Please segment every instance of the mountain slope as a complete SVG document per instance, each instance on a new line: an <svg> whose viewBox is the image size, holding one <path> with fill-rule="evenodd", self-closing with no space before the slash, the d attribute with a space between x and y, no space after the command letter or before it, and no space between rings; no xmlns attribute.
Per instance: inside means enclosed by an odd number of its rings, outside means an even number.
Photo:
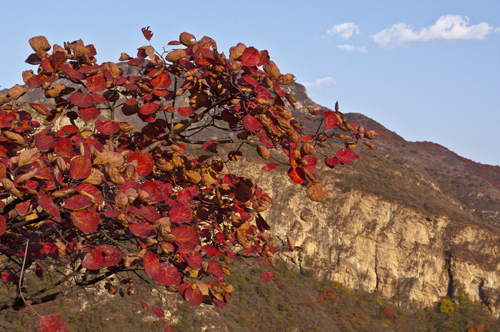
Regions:
<svg viewBox="0 0 500 332"><path fill-rule="evenodd" d="M322 166L317 173L317 178L328 187L329 195L324 202L311 202L307 200L304 188L291 183L286 174L275 172L265 173L261 171L262 161L248 150L248 157L231 166L240 174L250 177L274 198L275 203L264 215L273 228L272 233L275 239L291 234L306 250L296 258L299 262L299 271L342 283L345 287L373 293L390 300L401 310L413 310L434 306L444 297L449 296L457 300L462 293L479 303L484 303L496 318L500 312L500 237L498 232L500 207L499 168L475 163L459 156L437 144L424 142L408 142L375 121L359 114L347 114L348 119L378 132L381 136L373 142L379 147L375 152L361 145L356 151L362 156L360 160L352 165L339 166L332 170ZM286 88L299 100L294 112L310 131L315 131L318 121L309 115L306 107L322 108L308 98L305 87L295 84ZM324 151L327 155L343 145L339 142ZM273 158L279 163L283 156L273 152ZM31 98L29 93L24 100Z"/></svg>

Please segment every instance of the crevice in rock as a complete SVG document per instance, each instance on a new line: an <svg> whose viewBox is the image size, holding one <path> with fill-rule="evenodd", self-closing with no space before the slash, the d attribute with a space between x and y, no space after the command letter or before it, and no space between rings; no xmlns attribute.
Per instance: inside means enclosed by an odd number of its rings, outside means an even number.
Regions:
<svg viewBox="0 0 500 332"><path fill-rule="evenodd" d="M445 260L447 268L449 280L448 283L447 295L451 300L453 297L453 275L451 269L451 259L452 261L451 253L447 252L446 251L446 256Z"/></svg>
<svg viewBox="0 0 500 332"><path fill-rule="evenodd" d="M378 269L378 246L376 242L375 245L375 264L374 268L376 277L376 282L375 291L378 292L379 290L379 277L377 267Z"/></svg>
<svg viewBox="0 0 500 332"><path fill-rule="evenodd" d="M481 303L485 305L489 310L491 314L493 314L492 310L489 304L488 297L484 290L484 280L481 280L481 281L478 288L479 288L479 296L481 300Z"/></svg>

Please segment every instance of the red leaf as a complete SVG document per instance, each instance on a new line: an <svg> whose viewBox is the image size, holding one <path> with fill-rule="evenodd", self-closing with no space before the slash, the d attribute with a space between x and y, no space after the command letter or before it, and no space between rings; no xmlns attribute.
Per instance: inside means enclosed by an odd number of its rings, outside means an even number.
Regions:
<svg viewBox="0 0 500 332"><path fill-rule="evenodd" d="M166 90L153 90L152 93L157 96L160 97L164 97L171 93L170 91ZM165 110L170 113L172 113L174 111L172 106L171 105L167 107L166 106ZM168 98L167 99L168 101Z"/></svg>
<svg viewBox="0 0 500 332"><path fill-rule="evenodd" d="M150 82L156 90L162 90L169 89L167 88L171 85L172 81L168 73L162 73L159 75L150 81Z"/></svg>
<svg viewBox="0 0 500 332"><path fill-rule="evenodd" d="M136 169L137 174L141 177L144 177L150 174L154 167L154 160L151 154L147 152L142 152L138 150L137 150L128 157L128 161L129 163L135 160L139 161L138 162Z"/></svg>
<svg viewBox="0 0 500 332"><path fill-rule="evenodd" d="M174 285L176 286L180 285L182 276L178 270L171 264L167 262L163 262L159 264L159 269L157 274L155 278L155 282L160 285L167 285L165 286Z"/></svg>
<svg viewBox="0 0 500 332"><path fill-rule="evenodd" d="M154 204L162 200L162 194L160 190L161 183L159 186L159 181L149 181L142 184L140 189L143 190L149 194L148 199L148 200L150 204Z"/></svg>
<svg viewBox="0 0 500 332"><path fill-rule="evenodd" d="M27 84L30 86L35 87L39 87L43 84L42 83L46 77L42 75L33 75L27 80Z"/></svg>
<svg viewBox="0 0 500 332"><path fill-rule="evenodd" d="M145 28L143 28L141 29L144 36L149 42L153 35L153 34L151 30L149 30L149 26Z"/></svg>
<svg viewBox="0 0 500 332"><path fill-rule="evenodd" d="M264 64L270 60L267 49L259 52L259 58L260 56L259 63L256 65L260 66Z"/></svg>
<svg viewBox="0 0 500 332"><path fill-rule="evenodd" d="M358 159L360 157L352 151L347 149L341 149L336 153L336 157L340 159L342 162L346 163L350 163L354 160Z"/></svg>
<svg viewBox="0 0 500 332"><path fill-rule="evenodd" d="M134 223L129 226L129 229L133 234L143 238L156 236L157 232L154 226L152 226L149 222L145 221L141 222L138 222Z"/></svg>
<svg viewBox="0 0 500 332"><path fill-rule="evenodd" d="M88 197L83 195L78 194L78 195L71 196L71 197L65 200L65 208L69 209L70 210L75 210L77 211L82 210L88 207L92 204L92 200Z"/></svg>
<svg viewBox="0 0 500 332"><path fill-rule="evenodd" d="M325 158L325 162L328 167L333 168L337 165L340 165L341 163L337 158L333 157L331 158Z"/></svg>
<svg viewBox="0 0 500 332"><path fill-rule="evenodd" d="M195 229L186 225L182 225L177 227L172 230L172 234L176 236L175 244L179 245L177 251L181 253L188 253L192 252L199 243L199 238L197 233Z"/></svg>
<svg viewBox="0 0 500 332"><path fill-rule="evenodd" d="M95 103L105 103L106 101L106 100L102 95L95 93L91 93L91 95Z"/></svg>
<svg viewBox="0 0 500 332"><path fill-rule="evenodd" d="M214 298L212 300L214 304L217 308L224 308L227 304L228 303L224 302L218 300Z"/></svg>
<svg viewBox="0 0 500 332"><path fill-rule="evenodd" d="M224 278L223 277L223 272L222 268L219 263L213 260L209 262L208 263L208 272L212 274L216 277L220 279Z"/></svg>
<svg viewBox="0 0 500 332"><path fill-rule="evenodd" d="M83 92L74 92L70 97L69 99L72 104L78 107L83 108L88 108L94 105L94 99L90 95L82 93Z"/></svg>
<svg viewBox="0 0 500 332"><path fill-rule="evenodd" d="M82 183L75 188L78 193L80 193L84 192L91 195L94 199L94 200L97 204L101 204L104 202L104 198L102 193L99 189L92 185L88 184Z"/></svg>
<svg viewBox="0 0 500 332"><path fill-rule="evenodd" d="M23 120L22 125L20 126L14 126L14 130L17 132L21 132L25 131L28 127L28 122L27 120Z"/></svg>
<svg viewBox="0 0 500 332"><path fill-rule="evenodd" d="M104 91L106 89L107 85L106 81L103 74L98 74L87 77L87 88L89 92L91 92L95 93Z"/></svg>
<svg viewBox="0 0 500 332"><path fill-rule="evenodd" d="M159 261L155 254L149 251L147 251L144 255L143 259L145 271L149 277L154 278L156 277L159 271Z"/></svg>
<svg viewBox="0 0 500 332"><path fill-rule="evenodd" d="M49 150L53 147L54 147L54 138L51 136L45 134L45 132L41 132L35 136L35 147L40 151L45 152Z"/></svg>
<svg viewBox="0 0 500 332"><path fill-rule="evenodd" d="M164 318L165 316L164 310L161 309L155 306L152 306L152 310L155 315L159 318Z"/></svg>
<svg viewBox="0 0 500 332"><path fill-rule="evenodd" d="M208 152L212 152L217 153L217 148L219 144L219 142L215 140L211 140L211 141L204 142L202 146L204 150Z"/></svg>
<svg viewBox="0 0 500 332"><path fill-rule="evenodd" d="M94 107L89 107L91 108L80 108L78 112L79 112L79 114L80 118L86 121L90 121L93 120L98 117L101 113L101 112L98 108Z"/></svg>
<svg viewBox="0 0 500 332"><path fill-rule="evenodd" d="M325 126L327 131L334 129L336 127L338 119L334 112L330 111L326 111L328 112L324 112L324 120Z"/></svg>
<svg viewBox="0 0 500 332"><path fill-rule="evenodd" d="M144 104L142 107L141 107L139 112L142 114L146 115L153 114L159 109L160 105L156 103L152 102Z"/></svg>
<svg viewBox="0 0 500 332"><path fill-rule="evenodd" d="M303 136L298 140L301 142L306 142L304 143L310 142L314 139L315 135L313 134L310 134Z"/></svg>
<svg viewBox="0 0 500 332"><path fill-rule="evenodd" d="M174 245L168 242L161 242L160 245L161 249L165 252L174 252L175 250L175 249Z"/></svg>
<svg viewBox="0 0 500 332"><path fill-rule="evenodd" d="M43 276L43 270L38 264L37 262L36 267L36 275L42 282L44 281Z"/></svg>
<svg viewBox="0 0 500 332"><path fill-rule="evenodd" d="M192 107L179 107L177 110L180 115L184 117L189 117L195 115L195 113Z"/></svg>
<svg viewBox="0 0 500 332"><path fill-rule="evenodd" d="M102 268L105 264L105 260L100 249L95 247L91 247L91 251L86 253L85 257L82 262L82 266L87 269L92 270L98 270Z"/></svg>
<svg viewBox="0 0 500 332"><path fill-rule="evenodd" d="M302 169L298 168L294 169L295 168L290 168L288 172L288 174L292 181L298 184L301 184L305 182L305 178L306 178L305 174Z"/></svg>
<svg viewBox="0 0 500 332"><path fill-rule="evenodd" d="M270 230L271 228L268 224L262 217L260 214L257 214L256 218L256 222L257 228L258 228L260 232L264 232L266 230Z"/></svg>
<svg viewBox="0 0 500 332"><path fill-rule="evenodd" d="M37 327L37 332L66 332L70 331L66 323L59 314L48 314L50 315L39 316L39 323Z"/></svg>
<svg viewBox="0 0 500 332"><path fill-rule="evenodd" d="M45 188L41 188L39 192L39 197L37 201L40 206L49 214L54 217L57 221L60 221L60 213L58 208L54 203L50 194L46 192Z"/></svg>
<svg viewBox="0 0 500 332"><path fill-rule="evenodd" d="M230 250L226 250L225 252L224 250L225 255L229 258L231 259L235 259L237 258L237 254Z"/></svg>
<svg viewBox="0 0 500 332"><path fill-rule="evenodd" d="M141 302L141 304L144 310L147 311L149 310L149 307L147 303L143 302Z"/></svg>
<svg viewBox="0 0 500 332"><path fill-rule="evenodd" d="M247 47L241 56L241 61L242 65L247 66L255 66L259 63L260 59L260 56L258 50L253 47Z"/></svg>
<svg viewBox="0 0 500 332"><path fill-rule="evenodd" d="M200 251L197 251L193 253L195 254L185 256L186 261L190 267L196 270L198 270L201 268L201 264L203 260Z"/></svg>
<svg viewBox="0 0 500 332"><path fill-rule="evenodd" d="M62 64L61 68L65 74L67 74L70 78L78 80L80 80L84 78L84 75L80 72L76 70L74 70L72 65L70 63L64 62L66 63Z"/></svg>
<svg viewBox="0 0 500 332"><path fill-rule="evenodd" d="M263 126L259 121L249 114L247 114L243 119L243 125L246 130L251 131L255 131L263 129Z"/></svg>
<svg viewBox="0 0 500 332"><path fill-rule="evenodd" d="M66 53L62 51L58 51L52 54L52 62L56 70L60 69L63 63L66 62Z"/></svg>
<svg viewBox="0 0 500 332"><path fill-rule="evenodd" d="M44 69L44 71L52 73L53 71L54 73L54 67L53 67L51 62L48 58L44 58L42 61L40 66Z"/></svg>
<svg viewBox="0 0 500 332"><path fill-rule="evenodd" d="M269 276L267 272L262 272L262 276L265 282L269 282L270 280Z"/></svg>
<svg viewBox="0 0 500 332"><path fill-rule="evenodd" d="M172 328L170 327L166 327L164 330L164 332L174 332Z"/></svg>
<svg viewBox="0 0 500 332"><path fill-rule="evenodd" d="M88 158L83 156L79 156L71 160L70 167L69 172L70 170L70 174L73 179L85 179L91 174L92 164L91 160Z"/></svg>
<svg viewBox="0 0 500 332"><path fill-rule="evenodd" d="M97 248L102 251L101 252L105 254L104 259L104 263L103 265L107 267L113 266L119 263L125 255L126 254L122 252L118 249L109 245L101 245Z"/></svg>
<svg viewBox="0 0 500 332"><path fill-rule="evenodd" d="M249 76L244 76L242 77L244 81L251 85L255 87L259 85L259 82L253 78Z"/></svg>
<svg viewBox="0 0 500 332"><path fill-rule="evenodd" d="M71 136L75 134L79 133L79 129L72 125L66 125L62 127L57 131L57 135L62 138L65 137Z"/></svg>
<svg viewBox="0 0 500 332"><path fill-rule="evenodd" d="M83 233L87 234L95 232L97 230L99 223L99 217L96 212L86 210L84 211L76 211L71 214L71 218L73 222Z"/></svg>
<svg viewBox="0 0 500 332"><path fill-rule="evenodd" d="M56 154L57 155L68 158L70 156L72 148L71 140L69 138L63 137L62 137L55 142L55 146L54 147Z"/></svg>
<svg viewBox="0 0 500 332"><path fill-rule="evenodd" d="M191 187L184 189L179 192L178 193L176 198L178 202L184 204L189 205L193 199L195 195L199 195L198 187L194 186L191 186Z"/></svg>
<svg viewBox="0 0 500 332"><path fill-rule="evenodd" d="M261 170L268 171L272 170L278 165L273 163L270 163L266 164L263 168L262 166Z"/></svg>
<svg viewBox="0 0 500 332"><path fill-rule="evenodd" d="M102 134L107 135L112 135L119 131L120 129L119 124L111 120L105 121L97 120L95 125L96 129L100 131Z"/></svg>
<svg viewBox="0 0 500 332"><path fill-rule="evenodd" d="M267 148L271 148L273 147L273 143L272 145L271 141L267 135L262 133L259 133L259 141L261 141Z"/></svg>
<svg viewBox="0 0 500 332"><path fill-rule="evenodd" d="M169 215L171 222L176 223L187 223L191 222L192 216L192 211L187 205L180 203L174 203L171 208L169 214Z"/></svg>
<svg viewBox="0 0 500 332"><path fill-rule="evenodd" d="M138 101L135 99L130 99L122 104L122 111L125 115L129 116L137 113L139 109L138 105Z"/></svg>
<svg viewBox="0 0 500 332"><path fill-rule="evenodd" d="M304 168L311 173L311 174L315 172L316 168L317 160L317 158L311 155L305 155L301 160L302 163L306 162L305 163L305 165L303 164L303 168Z"/></svg>
<svg viewBox="0 0 500 332"><path fill-rule="evenodd" d="M4 216L2 215L0 215L0 236L4 234L6 231L6 220Z"/></svg>
<svg viewBox="0 0 500 332"><path fill-rule="evenodd" d="M200 290L198 286L190 283L188 283L180 285L179 290L180 293L183 298L192 306L197 306L201 304L203 300L203 295Z"/></svg>
<svg viewBox="0 0 500 332"><path fill-rule="evenodd" d="M11 282L15 284L18 284L20 279L18 275L8 270L6 271L2 271L0 275L3 282L7 283Z"/></svg>

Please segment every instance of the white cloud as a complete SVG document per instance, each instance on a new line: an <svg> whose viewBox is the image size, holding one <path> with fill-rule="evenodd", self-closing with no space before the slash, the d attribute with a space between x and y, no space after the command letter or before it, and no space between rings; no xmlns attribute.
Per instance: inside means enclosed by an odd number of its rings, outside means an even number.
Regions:
<svg viewBox="0 0 500 332"><path fill-rule="evenodd" d="M330 36L334 36L338 35L342 38L344 39L348 39L354 34L358 34L360 33L359 26L351 22L347 22L349 23L345 23L333 26L332 29L327 30L327 34Z"/></svg>
<svg viewBox="0 0 500 332"><path fill-rule="evenodd" d="M337 82L331 77L326 77L325 78L317 79L314 83L304 82L299 82L307 88L318 89L323 89L321 88L325 85L334 84Z"/></svg>
<svg viewBox="0 0 500 332"><path fill-rule="evenodd" d="M404 23L394 24L391 28L387 28L371 36L374 41L382 47L387 48L392 48L396 46L404 46L410 42L437 40L456 40L485 39L486 35L492 32L493 27L484 22L474 25L469 25L469 19L467 16L455 15L443 15L432 25L417 32L411 26Z"/></svg>
<svg viewBox="0 0 500 332"><path fill-rule="evenodd" d="M343 45L338 45L336 46L337 48L342 49L348 51L353 51L355 50L361 52L367 52L367 51L364 47L360 47L352 45L345 44Z"/></svg>

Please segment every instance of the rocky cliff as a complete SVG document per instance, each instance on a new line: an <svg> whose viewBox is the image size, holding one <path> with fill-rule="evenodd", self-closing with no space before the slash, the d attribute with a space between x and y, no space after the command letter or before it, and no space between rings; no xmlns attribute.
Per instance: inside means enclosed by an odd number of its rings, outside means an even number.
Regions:
<svg viewBox="0 0 500 332"><path fill-rule="evenodd" d="M329 190L329 195L324 202L319 203L308 200L305 190L292 183L285 174L264 175L259 166L243 161L235 169L242 174L251 178L274 198L274 203L264 216L273 226L272 234L280 236L292 235L305 250L299 259L301 268L315 268L317 274L340 282L347 287L378 293L385 298L392 298L399 306L407 308L432 306L447 295L454 297L460 288L473 300L484 302L496 318L500 313L499 297L500 277L500 266L486 266L473 259L481 254L492 257L500 255L500 235L470 225L461 228L456 234L451 235L453 220L445 216L430 218L402 205L389 202L376 196L357 191L343 192L334 184L338 180L333 176L323 181ZM456 246L473 254L469 260L453 253Z"/></svg>

